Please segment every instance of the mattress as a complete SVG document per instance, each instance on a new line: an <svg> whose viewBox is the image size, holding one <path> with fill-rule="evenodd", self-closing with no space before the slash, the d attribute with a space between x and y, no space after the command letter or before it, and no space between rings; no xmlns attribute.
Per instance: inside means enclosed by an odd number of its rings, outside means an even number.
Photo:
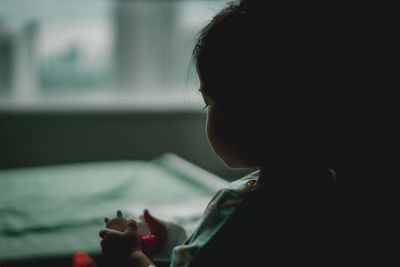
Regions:
<svg viewBox="0 0 400 267"><path fill-rule="evenodd" d="M198 222L209 200L220 189L228 184L225 180L212 174L174 154L167 153L151 161L135 160L83 163L0 170L0 262L25 259L64 257L71 255L78 251L84 251L95 256L101 253L98 232L105 226L104 217L114 218L117 209L139 221L144 208L148 208L153 215L163 220L178 223L190 234Z"/></svg>

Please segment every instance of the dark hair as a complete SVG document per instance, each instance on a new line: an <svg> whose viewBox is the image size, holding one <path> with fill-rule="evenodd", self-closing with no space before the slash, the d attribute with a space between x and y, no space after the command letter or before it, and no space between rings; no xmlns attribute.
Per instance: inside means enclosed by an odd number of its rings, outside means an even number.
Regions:
<svg viewBox="0 0 400 267"><path fill-rule="evenodd" d="M327 44L322 45L323 41L315 37L316 31L315 20L311 20L305 4L299 4L293 1L294 5L282 6L264 3L272 1L233 1L213 17L211 21L201 30L193 52L193 58L203 85L203 90L237 120L232 122L232 133L237 134L237 140L253 140L246 145L253 147L252 153L265 153L265 146L272 144L265 138L271 138L271 131L280 131L273 134L281 137L297 128L296 133L300 139L300 128L304 133L301 138L316 139L316 120L322 127L321 121L331 121L328 115L334 99L338 92L333 91L334 83L339 84L338 77L344 77L339 72L338 59L333 63L334 54L339 54L338 48L332 50L332 40L324 40ZM239 124L246 132L242 134L234 127ZM248 129L253 129L250 137ZM324 114L319 119L315 116Z"/></svg>
<svg viewBox="0 0 400 267"><path fill-rule="evenodd" d="M260 51L255 46L261 48L260 44L263 40L256 31L255 25L249 22L253 18L243 6L244 1L232 1L213 18L200 32L197 42L193 51L193 58L199 73L204 83L204 90L215 99L226 104L228 104L238 97L241 98L246 95L245 91L238 89L247 86L252 79L257 77L255 71L260 69L259 66L254 66L255 60L258 52L261 57Z"/></svg>
<svg viewBox="0 0 400 267"><path fill-rule="evenodd" d="M329 146L331 142L337 147L354 110L361 107L360 96L367 96L371 93L370 86L360 80L360 53L374 53L374 49L359 49L359 45L364 43L351 36L352 26L339 1L276 1L241 0L231 2L213 17L211 21L201 30L194 49L192 58L196 66L203 85L201 89L229 112L236 121L229 122L233 128L232 132L238 135L237 139L241 140L243 136L249 140L254 152L265 152L264 136L270 136L270 131L274 131L274 138L286 139L282 142L310 142L320 149L323 145ZM246 130L241 135L239 127Z"/></svg>
<svg viewBox="0 0 400 267"><path fill-rule="evenodd" d="M349 20L354 19L346 17L346 13L340 5L340 1L316 4L322 1L285 1L285 3L273 3L277 1L247 0L230 2L201 30L194 48L192 57L205 84L205 90L220 102L230 102L236 96L241 99L248 96L252 102L259 100L253 96L262 96L263 104L282 105L288 100L300 97L300 100L315 103L331 99L340 100L345 87L350 87L354 93L357 86L353 80L357 77L359 54L372 54L377 52L374 37L378 37L379 32L373 31L373 26L363 30L363 36L355 32ZM269 102L267 96L273 96ZM300 101L291 101L291 105ZM352 83L348 85L343 82Z"/></svg>

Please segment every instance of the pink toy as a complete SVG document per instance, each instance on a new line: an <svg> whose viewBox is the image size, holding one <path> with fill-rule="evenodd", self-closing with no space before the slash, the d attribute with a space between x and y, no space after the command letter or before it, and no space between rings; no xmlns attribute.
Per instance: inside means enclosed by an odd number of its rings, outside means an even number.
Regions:
<svg viewBox="0 0 400 267"><path fill-rule="evenodd" d="M117 212L117 217L111 220L107 218L104 219L107 228L123 232L124 231L125 231L128 220L127 219L123 217L122 213L119 209ZM138 235L141 241L142 249L144 253L148 256L151 254L156 246L159 245L155 236L149 232L147 235L143 236L140 234Z"/></svg>
<svg viewBox="0 0 400 267"><path fill-rule="evenodd" d="M139 237L141 241L143 251L146 255L150 255L153 251L154 249L157 245L157 241L154 235L150 233L148 235L144 236L139 235Z"/></svg>

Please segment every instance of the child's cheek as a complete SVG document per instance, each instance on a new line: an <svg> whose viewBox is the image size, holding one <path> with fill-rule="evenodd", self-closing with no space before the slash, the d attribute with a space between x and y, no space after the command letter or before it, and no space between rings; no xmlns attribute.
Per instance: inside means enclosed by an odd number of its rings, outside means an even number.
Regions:
<svg viewBox="0 0 400 267"><path fill-rule="evenodd" d="M218 123L216 116L218 114L214 114L218 111L212 106L210 106L208 110L207 116L206 129L207 136L210 143L214 151L218 154L219 148L218 149L218 144L220 143L219 139L219 135L218 137L220 131Z"/></svg>
<svg viewBox="0 0 400 267"><path fill-rule="evenodd" d="M208 111L206 127L207 136L212 147L215 153L224 160L228 155L231 151L231 143L230 145L231 136L227 130L225 126L226 125L221 112L219 110L215 105L210 105Z"/></svg>

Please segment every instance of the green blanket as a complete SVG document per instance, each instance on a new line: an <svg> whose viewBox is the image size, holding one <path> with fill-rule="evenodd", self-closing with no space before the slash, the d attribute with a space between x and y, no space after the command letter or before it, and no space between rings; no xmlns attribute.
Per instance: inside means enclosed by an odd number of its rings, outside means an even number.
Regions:
<svg viewBox="0 0 400 267"><path fill-rule="evenodd" d="M199 168L188 169L188 164L181 160L185 166L181 170L173 163L181 159L174 155L168 155L152 161L123 161L71 164L66 165L0 170L0 261L17 259L57 257L71 255L77 251L83 251L94 254L100 253L98 231L104 227L104 217L114 217L116 210L120 209L126 214L131 215L137 218L141 213L144 207L148 207L153 214L160 217L171 215L168 219L176 221L180 219L195 223L210 198L219 189L217 185L223 185L224 181L212 175L203 181L190 172L199 174Z"/></svg>

